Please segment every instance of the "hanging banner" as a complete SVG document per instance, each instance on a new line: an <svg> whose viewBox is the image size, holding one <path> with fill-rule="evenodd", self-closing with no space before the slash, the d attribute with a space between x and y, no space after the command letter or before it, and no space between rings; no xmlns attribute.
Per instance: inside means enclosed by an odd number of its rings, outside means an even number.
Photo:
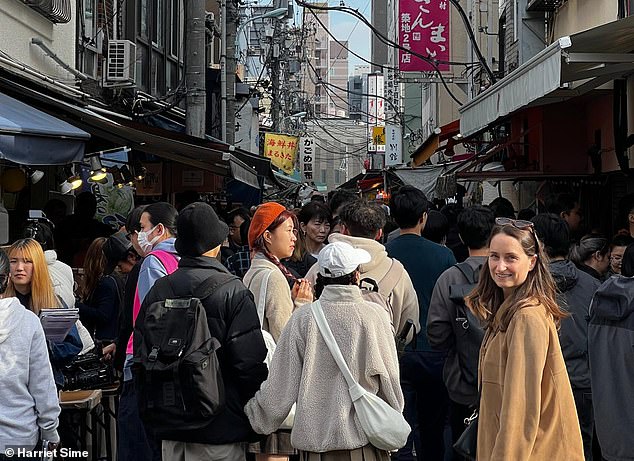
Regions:
<svg viewBox="0 0 634 461"><path fill-rule="evenodd" d="M385 140L386 144L385 157L385 166L391 166L401 164L403 163L402 154L402 136L401 127L398 125L386 125L385 130Z"/></svg>
<svg viewBox="0 0 634 461"><path fill-rule="evenodd" d="M300 151L299 155L300 159L300 170L306 182L314 182L314 165L315 145L315 141L314 137L302 137L300 140Z"/></svg>
<svg viewBox="0 0 634 461"><path fill-rule="evenodd" d="M402 47L429 58L444 61L450 61L450 47L449 43L450 31L450 0L399 0L398 28L399 43ZM417 57L410 52L399 50L399 70L404 71L436 71L435 67L430 63ZM438 69L442 71L449 70L449 64L438 64Z"/></svg>
<svg viewBox="0 0 634 461"><path fill-rule="evenodd" d="M298 143L298 137L272 133L266 133L265 137L264 156L270 158L272 163L287 174L292 174L294 169Z"/></svg>

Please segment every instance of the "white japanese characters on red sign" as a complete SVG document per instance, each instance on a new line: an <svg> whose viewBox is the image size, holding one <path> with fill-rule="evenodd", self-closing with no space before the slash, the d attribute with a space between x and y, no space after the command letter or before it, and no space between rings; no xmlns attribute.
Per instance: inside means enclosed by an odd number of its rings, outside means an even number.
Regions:
<svg viewBox="0 0 634 461"><path fill-rule="evenodd" d="M450 0L399 0L398 29L400 45L408 51L400 50L399 55L399 70L404 71L432 71L437 70L431 63L416 56L413 52L433 60L444 61L449 61L450 55L449 39L450 35ZM449 70L449 64L438 62L438 70L444 71Z"/></svg>

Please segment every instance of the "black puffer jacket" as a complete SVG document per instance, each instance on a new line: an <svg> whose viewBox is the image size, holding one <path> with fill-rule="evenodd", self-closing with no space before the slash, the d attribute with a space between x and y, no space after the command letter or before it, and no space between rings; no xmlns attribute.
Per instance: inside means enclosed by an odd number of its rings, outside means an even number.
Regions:
<svg viewBox="0 0 634 461"><path fill-rule="evenodd" d="M138 319L144 319L145 310L151 303L171 297L186 297L192 295L201 283L212 277L226 277L227 281L221 285L210 295L203 300L211 334L220 341L221 345L218 354L223 374L226 405L223 411L213 419L209 425L200 430L181 431L175 428L173 434L168 434L164 439L218 445L258 440L258 436L253 431L243 409L247 401L253 397L268 374L264 361L267 351L261 332L260 324L252 294L237 277L233 276L215 258L201 257L184 257L180 259L178 269L172 274L158 280L145 298Z"/></svg>
<svg viewBox="0 0 634 461"><path fill-rule="evenodd" d="M570 381L573 389L590 389L590 373L588 363L588 323L590 303L594 294L600 285L599 281L585 272L579 270L572 262L565 260L550 263L550 270L558 289L558 299L560 307L570 313L570 317L563 319L560 331L560 342Z"/></svg>

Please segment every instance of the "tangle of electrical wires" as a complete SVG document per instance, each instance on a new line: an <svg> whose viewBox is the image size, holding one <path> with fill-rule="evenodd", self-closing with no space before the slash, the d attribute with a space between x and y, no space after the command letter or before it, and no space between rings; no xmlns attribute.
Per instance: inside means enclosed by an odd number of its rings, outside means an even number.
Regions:
<svg viewBox="0 0 634 461"><path fill-rule="evenodd" d="M334 106L339 109L346 110L346 108L341 106L336 103L332 97L335 96L340 100L347 104L349 103L338 94L332 90L325 86L326 93L331 96L331 100ZM400 124L401 122L397 113L395 111L395 115L391 118L386 118L379 120L386 123L395 123ZM370 113L360 110L356 110L354 113L364 115L368 117L376 117L376 115L368 114ZM362 94L348 90L350 94L360 95L363 96Z"/></svg>
<svg viewBox="0 0 634 461"><path fill-rule="evenodd" d="M324 80L322 78L309 60L306 61L318 80L318 83L311 79L315 85L320 84L326 85L349 94L359 95L362 96L381 99L387 102L391 107L395 113L399 113L398 109L391 100L383 96L378 95L374 95L366 93L357 92L353 92L345 88L340 87Z"/></svg>
<svg viewBox="0 0 634 461"><path fill-rule="evenodd" d="M273 47L271 46L268 53L266 58L262 66L261 70L256 81L252 86L257 90L258 85L262 82L263 75L267 65L270 61L272 54ZM236 110L235 115L239 114L246 105L249 102L250 98L246 98L240 108Z"/></svg>
<svg viewBox="0 0 634 461"><path fill-rule="evenodd" d="M389 39L374 27L358 10L343 6L336 7L324 6L320 4L315 4L307 3L301 0L296 0L297 5L309 9L342 11L341 12L347 13L361 20L377 37L381 41L387 45L403 51L406 51L416 57L428 63L433 67L445 89L449 95L458 105L462 106L463 104L454 94L449 87L446 80L438 66L438 61L417 53L410 49L406 49L399 44Z"/></svg>

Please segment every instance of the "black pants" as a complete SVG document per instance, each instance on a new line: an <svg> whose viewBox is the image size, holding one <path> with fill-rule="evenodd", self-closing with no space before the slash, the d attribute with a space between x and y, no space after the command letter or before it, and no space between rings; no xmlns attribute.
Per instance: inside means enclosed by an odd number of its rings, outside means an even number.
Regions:
<svg viewBox="0 0 634 461"><path fill-rule="evenodd" d="M447 419L449 400L442 376L445 359L444 353L420 351L408 351L400 358L401 382L405 403L404 416L412 428L412 432L405 447L399 450L393 459L397 461L444 461L445 445L444 432ZM415 458L413 451L414 446L416 453Z"/></svg>
<svg viewBox="0 0 634 461"><path fill-rule="evenodd" d="M452 434L452 446L462 434L466 428L465 419L469 418L473 413L473 408L450 400L450 422ZM453 461L463 461L466 459L454 452L452 457Z"/></svg>

